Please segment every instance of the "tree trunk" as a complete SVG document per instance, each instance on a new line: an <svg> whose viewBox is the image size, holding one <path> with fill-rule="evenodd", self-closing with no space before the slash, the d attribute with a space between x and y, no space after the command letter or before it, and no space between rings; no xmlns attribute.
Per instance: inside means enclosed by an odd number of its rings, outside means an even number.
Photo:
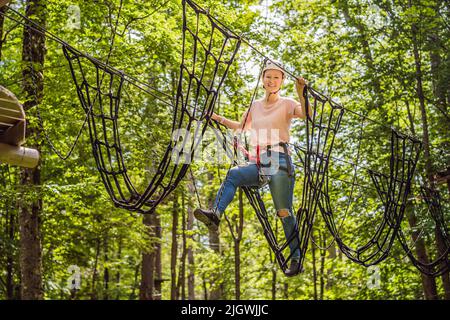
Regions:
<svg viewBox="0 0 450 320"><path fill-rule="evenodd" d="M314 287L313 285L314 293L314 300L318 300L317 283L317 277L316 258L316 248L313 242L311 245L312 258L313 272L313 279ZM313 235L314 229L311 234L311 237L313 241L315 240Z"/></svg>
<svg viewBox="0 0 450 320"><path fill-rule="evenodd" d="M325 249L321 249L320 252L320 295L319 293L320 300L323 300L324 296L324 289L325 285L324 276L325 265L326 251ZM321 247L324 248L326 247L326 236L324 232L319 232L319 236L321 240Z"/></svg>
<svg viewBox="0 0 450 320"><path fill-rule="evenodd" d="M118 269L115 276L115 286L116 292L115 299L118 300L120 299L120 291L121 293L120 283L121 279L120 266L118 266ZM122 245L123 245L122 241L123 241L122 237L119 237L118 241L117 260L117 261L121 261L122 257Z"/></svg>
<svg viewBox="0 0 450 320"><path fill-rule="evenodd" d="M203 292L204 294L204 300L208 300L208 292L206 280L204 277L204 275L202 275Z"/></svg>
<svg viewBox="0 0 450 320"><path fill-rule="evenodd" d="M182 195L182 211L181 209L182 217L182 252L180 264L180 268L178 277L177 292L180 293L181 291L181 300L186 300L186 294L185 290L186 286L185 282L186 266L187 247L186 226L186 216L185 211L186 213L185 200L185 192L183 192Z"/></svg>
<svg viewBox="0 0 450 320"><path fill-rule="evenodd" d="M437 299L437 295L436 282L435 278L425 275L421 273L422 286L426 300ZM416 241L419 236L419 232L414 231L412 235L413 243L415 243L415 249L418 261L424 264L429 263L428 255L426 250L425 243L423 239L419 239L416 243ZM408 222L412 230L415 230L417 227L416 223L417 219L413 210L409 210L408 217ZM415 135L415 130L414 123L411 112L409 103L406 100L405 103L408 112L408 116L410 123L411 132Z"/></svg>
<svg viewBox="0 0 450 320"><path fill-rule="evenodd" d="M223 292L222 277L221 270L217 270L216 273L211 276L211 284L212 288L209 295L209 300L219 300L223 298ZM220 245L219 228L217 231L209 230L209 246L217 255L221 255ZM213 207L213 201L212 196L209 200L209 208ZM208 173L208 181L213 181L213 175Z"/></svg>
<svg viewBox="0 0 450 320"><path fill-rule="evenodd" d="M15 224L14 213L8 206L6 209L6 234L8 234L8 238L9 242L7 249L6 268L6 296L7 300L14 300L14 282L13 278L14 272L14 261L13 246L15 235ZM9 203L6 204L9 206Z"/></svg>
<svg viewBox="0 0 450 320"><path fill-rule="evenodd" d="M285 281L287 282L284 282L283 296L284 300L288 300L289 298L289 282Z"/></svg>
<svg viewBox="0 0 450 320"><path fill-rule="evenodd" d="M14 247L16 224L15 214L15 210L12 210L12 201L9 197L5 199L4 198L3 207L5 214L5 223L4 230L5 238L7 238L7 241L3 243L6 256L6 270L5 291L7 300L14 300ZM2 185L6 190L7 184L6 176L4 173L2 180ZM16 200L16 207L18 207ZM9 173L9 167L8 170Z"/></svg>
<svg viewBox="0 0 450 320"><path fill-rule="evenodd" d="M171 255L171 300L177 300L179 295L177 291L176 275L176 271L178 255L178 243L177 239L178 225L178 217L179 213L178 198L178 193L175 191L173 195L173 200L172 223L172 232Z"/></svg>
<svg viewBox="0 0 450 320"><path fill-rule="evenodd" d="M41 223L42 201L40 193L36 199L32 196L28 199L23 199L20 205L19 212L20 240L20 265L22 281L22 299L28 300L43 299L42 266ZM25 112L34 106L38 104L42 101L43 89L43 67L45 56L45 38L46 37L25 26L23 37L23 44L22 59L25 66L22 71L23 79L23 88L26 95L26 101L24 105ZM40 0L28 0L26 4L26 11L25 15L39 24L45 27L45 2ZM41 185L41 180L40 165L33 169L22 169L21 174L20 183L25 186ZM29 142L28 143L40 151L40 130L28 124L26 136Z"/></svg>
<svg viewBox="0 0 450 320"><path fill-rule="evenodd" d="M4 22L4 18L3 13L5 13L7 9L6 7L0 7L0 62L2 59L2 54L3 42L4 42L3 38Z"/></svg>
<svg viewBox="0 0 450 320"><path fill-rule="evenodd" d="M192 232L194 224L194 217L192 208L189 205L187 209L188 211L187 230L189 233L188 239L189 237L190 242L187 248L188 270L189 270L187 282L188 282L188 300L195 300L195 264L194 253L192 245L193 241L193 237ZM190 182L189 187L190 193L192 194L194 190L194 187Z"/></svg>
<svg viewBox="0 0 450 320"><path fill-rule="evenodd" d="M277 273L276 258L272 251L273 250L269 250L269 256L271 268L272 277L271 286L271 298L272 300L276 300L276 296L277 292L276 287L277 289ZM275 231L274 229L275 238L278 239L278 234L279 230L278 229L280 220L278 218L275 223Z"/></svg>
<svg viewBox="0 0 450 320"><path fill-rule="evenodd" d="M421 273L422 284L425 298L427 300L434 300L438 299L436 283L435 278L426 275ZM418 230L412 232L412 240L416 245L416 249L417 259L421 262L425 264L429 263L428 255L427 254L425 244L423 239L418 239L420 234ZM408 210L409 211L408 217L408 221L410 226L412 230L415 230L417 223L415 215L412 211Z"/></svg>
<svg viewBox="0 0 450 320"><path fill-rule="evenodd" d="M376 69L369 42L369 36L367 35L366 28L362 21L358 20L358 18L350 16L350 13L347 1L338 1L339 5L343 13L344 18L346 22L349 26L355 27L358 31L358 36L363 54L365 63L369 72L370 78L370 83L373 90L372 95L371 93L372 98L370 104L370 108L377 108L379 111L384 104L384 98L380 78ZM381 112L381 114L384 118L386 116L386 112ZM383 119L387 121L387 118Z"/></svg>
<svg viewBox="0 0 450 320"><path fill-rule="evenodd" d="M241 288L240 283L241 279L240 272L240 246L242 239L243 228L244 220L243 194L241 187L240 187L238 191L239 199L239 214L238 221L234 221L234 224L236 227L235 233L233 233L234 246L235 264L235 299L240 301L241 295Z"/></svg>
<svg viewBox="0 0 450 320"><path fill-rule="evenodd" d="M439 115L438 119L439 123L437 127L440 136L446 136L450 130L450 124L448 110L448 106L450 98L450 88L449 88L447 75L449 68L450 58L450 54L444 50L445 60L442 64L441 54L442 50L445 46L439 36L439 25L436 25L433 32L428 35L428 46L430 49L430 57L432 81L433 86L434 104L438 110L437 114ZM441 146L444 150L449 148L449 142L444 140ZM435 7L435 12L438 12L439 8ZM440 20L440 18L437 14L436 20ZM438 2L436 2L436 6L438 6Z"/></svg>
<svg viewBox="0 0 450 320"><path fill-rule="evenodd" d="M445 121L442 121L442 127L449 129L450 125L445 119L447 119L446 116L448 116L447 109L447 96L446 98L447 90L446 85L449 85L442 78L441 73L442 63L440 55L436 47L438 47L440 43L439 37L436 35L430 35L432 42L430 45L432 48L430 52L431 71L433 83L433 93L440 114L445 115L439 118ZM441 133L445 135L445 131Z"/></svg>
<svg viewBox="0 0 450 320"><path fill-rule="evenodd" d="M431 179L433 171L430 156L430 151L429 138L428 123L427 114L425 104L425 98L423 90L422 77L421 64L418 46L416 37L417 31L417 26L413 24L412 27L412 31L413 51L415 63L416 90L416 91L419 102L421 114L421 119L423 135L423 144L425 165L426 173L428 178Z"/></svg>
<svg viewBox="0 0 450 320"><path fill-rule="evenodd" d="M221 275L221 270L218 270L212 275L211 280L212 278L211 283L212 288L209 295L209 299L212 300L219 300L223 298L223 289ZM221 255L220 248L220 243L219 230L215 231L211 230L209 230L209 239L210 247L217 255Z"/></svg>
<svg viewBox="0 0 450 320"><path fill-rule="evenodd" d="M98 262L100 253L100 239L97 238L96 241L96 252L94 264L94 268L92 276L91 287L91 300L96 300L98 299L96 286L97 280L98 271L97 270L98 266Z"/></svg>
<svg viewBox="0 0 450 320"><path fill-rule="evenodd" d="M104 282L103 289L104 291L103 296L103 300L109 300L109 283L110 281L109 276L108 259L109 261L108 254L108 234L107 231L103 240L104 261L105 266L104 267L103 284Z"/></svg>
<svg viewBox="0 0 450 320"><path fill-rule="evenodd" d="M269 252L269 256L271 264L271 271L272 275L271 286L271 298L272 300L276 300L277 288L277 272L275 264L276 264L276 258L271 250Z"/></svg>
<svg viewBox="0 0 450 320"><path fill-rule="evenodd" d="M150 241L149 247L150 246L149 250L142 252L141 274L141 278L139 300L153 300L154 282L154 251L153 244L152 240L148 240ZM143 222L146 228L149 239L151 239L154 233L152 219L153 213L152 215L146 214L143 218Z"/></svg>
<svg viewBox="0 0 450 320"><path fill-rule="evenodd" d="M437 299L437 295L436 282L435 278L421 274L422 283L424 294L426 299ZM418 261L424 264L429 263L428 255L426 250L425 243L422 239L416 242L416 240L419 236L418 232L413 233L412 237L415 244L415 249ZM413 135L416 135L413 114L408 100L404 100L407 111L410 130ZM413 210L410 210L408 216L408 222L412 230L416 230L416 223L417 219ZM402 78L399 78L400 84L401 82L403 86L406 90L407 87Z"/></svg>
<svg viewBox="0 0 450 320"><path fill-rule="evenodd" d="M430 186L433 187L433 176L434 170L433 170L430 152L430 145L427 114L425 103L425 97L423 89L421 63L417 38L418 27L414 24L411 27L412 39L416 73L417 96L419 100L421 114L421 118L423 134L423 139L424 157L426 173ZM438 254L441 255L445 254L445 246L442 233L438 226L436 224L435 231L435 236ZM450 285L448 273L442 275L443 284L446 291L446 295L450 295ZM443 261L444 268L448 261Z"/></svg>
<svg viewBox="0 0 450 320"><path fill-rule="evenodd" d="M435 237L439 256L445 254L446 250L446 246L445 242L444 237L440 228L436 225L435 228ZM450 300L450 285L449 270L441 275L441 279L443 284L444 292L444 297L446 300ZM441 262L441 267L444 268L448 268L449 261L448 258Z"/></svg>
<svg viewBox="0 0 450 320"><path fill-rule="evenodd" d="M132 291L130 294L130 298L128 299L132 300L136 299L136 289L138 288L138 284L139 272L141 268L141 264L137 264L135 267L134 274L134 280L133 284Z"/></svg>
<svg viewBox="0 0 450 320"><path fill-rule="evenodd" d="M334 269L333 267L334 263L333 262L328 270L327 268L327 279L326 283L325 290L331 290L334 285L334 282L332 277ZM337 252L336 245L334 242L333 245L330 246L328 250L328 260L333 261L337 258Z"/></svg>
<svg viewBox="0 0 450 320"><path fill-rule="evenodd" d="M162 234L160 216L156 212L151 216L155 230L155 234L156 242L154 246L155 250L154 257L154 267L155 271L154 272L155 276L154 285L154 300L161 300L162 286L162 280L163 282L162 275L162 247L161 249Z"/></svg>
<svg viewBox="0 0 450 320"><path fill-rule="evenodd" d="M438 117L439 125L437 129L439 136L444 137L450 132L450 123L448 114L447 95L450 91L448 83L445 79L445 75L442 70L448 70L442 64L440 54L440 50L442 43L438 35L439 30L434 30L436 31L429 34L429 39L431 70L433 86L433 93L436 107L440 116ZM439 255L442 255L446 250L445 240L442 233L436 225L435 236L437 243ZM445 299L450 300L450 283L449 272L442 274L441 278L443 283ZM448 150L450 146L448 142L444 140L440 147L445 150ZM448 265L448 260L441 263ZM446 52L448 58L450 55Z"/></svg>

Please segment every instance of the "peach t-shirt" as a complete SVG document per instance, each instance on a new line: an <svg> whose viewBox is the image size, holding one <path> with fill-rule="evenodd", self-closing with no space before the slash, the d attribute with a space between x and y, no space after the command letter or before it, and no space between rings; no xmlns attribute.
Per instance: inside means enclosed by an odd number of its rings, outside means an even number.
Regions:
<svg viewBox="0 0 450 320"><path fill-rule="evenodd" d="M291 98L280 97L278 101L268 107L265 106L263 100L258 100L254 101L250 109L250 113L247 119L244 129L246 131L250 131L250 152L252 156L256 156L256 146L260 145L260 153L265 152L266 146L278 144L280 142L285 142L289 143L290 139L290 132L291 120L294 118L298 118L301 113L301 103ZM279 146L275 146L270 149L273 151L284 152L283 147ZM243 122L248 111L243 116L242 120Z"/></svg>

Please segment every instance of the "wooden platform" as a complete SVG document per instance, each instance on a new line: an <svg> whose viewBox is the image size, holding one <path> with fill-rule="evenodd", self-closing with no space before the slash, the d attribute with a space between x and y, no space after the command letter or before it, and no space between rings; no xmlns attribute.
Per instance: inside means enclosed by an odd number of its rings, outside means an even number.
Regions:
<svg viewBox="0 0 450 320"><path fill-rule="evenodd" d="M0 0L0 8L7 4L7 3L11 1L9 0Z"/></svg>
<svg viewBox="0 0 450 320"><path fill-rule="evenodd" d="M39 161L39 151L30 148L22 147L25 142L26 134L26 122L25 113L22 106L14 94L4 87L0 86L0 162L5 162L13 165L17 165L31 168L36 167Z"/></svg>
<svg viewBox="0 0 450 320"><path fill-rule="evenodd" d="M15 96L8 90L0 85L0 142L12 145L18 146L22 145L25 141L25 133L26 127L25 114L22 106Z"/></svg>

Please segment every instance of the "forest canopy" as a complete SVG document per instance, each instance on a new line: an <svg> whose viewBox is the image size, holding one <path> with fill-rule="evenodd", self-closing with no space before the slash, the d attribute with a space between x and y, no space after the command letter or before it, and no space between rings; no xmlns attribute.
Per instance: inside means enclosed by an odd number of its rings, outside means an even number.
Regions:
<svg viewBox="0 0 450 320"><path fill-rule="evenodd" d="M344 299L450 299L449 259L450 123L450 6L447 1L417 0L197 1L206 14L200 14L180 0L129 1L125 0L14 0L0 8L0 85L14 93L26 113L26 147L40 151L39 166L29 169L0 162L0 299L122 299L129 300L258 299L321 300ZM217 231L209 230L192 215L199 206L210 208L231 164L200 106L210 106L218 114L239 122L253 101L265 96L259 71L266 58L281 62L287 73L280 94L298 100L294 77L303 77L308 81L309 100L314 110L327 115L317 130L327 122L340 126L333 134L333 147L325 173L317 169L328 198L314 209L302 273L292 278L285 277L245 190L239 189ZM293 151L295 166L294 208L300 208L305 201L305 162ZM189 145L197 143L199 152L178 166L167 151L172 142L182 140ZM277 239L285 237L267 186L259 190ZM372 266L357 264L343 243L362 249L374 237L388 240L370 244L378 255L363 250L356 260L381 260ZM291 141L307 149L307 120L293 119ZM176 179L167 174L154 194L147 189L165 166L165 158ZM396 218L386 216L389 200L403 205L392 208ZM408 175L406 190L391 187ZM332 212L335 229L330 231L326 212ZM44 33L23 24L33 21ZM205 82L193 83L191 71ZM189 116L179 111L182 98ZM392 142L393 132L400 134L397 146ZM399 194L395 201L386 196L391 191ZM330 113L343 111L338 122ZM187 128L181 140L176 128ZM416 141L421 150L410 147L409 141ZM215 94L212 105L207 87ZM207 60L200 70L196 61ZM402 175L393 178L393 167ZM227 130L230 140L235 132ZM323 100L327 109L319 109Z"/></svg>

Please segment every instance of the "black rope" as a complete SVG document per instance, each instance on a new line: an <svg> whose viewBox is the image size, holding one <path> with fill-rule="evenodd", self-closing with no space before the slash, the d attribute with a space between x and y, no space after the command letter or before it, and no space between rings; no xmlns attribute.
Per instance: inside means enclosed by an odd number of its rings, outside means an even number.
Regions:
<svg viewBox="0 0 450 320"><path fill-rule="evenodd" d="M407 243L406 237L401 228L399 228L398 236L397 237L410 260L417 269L423 273L433 277L436 277L449 272L450 265L449 261L450 249L450 239L447 226L445 222L440 193L433 187L425 186L421 185L420 190L421 196L425 203L428 207L430 214L436 225L438 231L441 235L444 242L445 248L443 248L443 252L440 252L434 261L428 262L422 261L415 257Z"/></svg>
<svg viewBox="0 0 450 320"><path fill-rule="evenodd" d="M352 202L354 190L356 186L359 186L359 184L355 182L357 179L357 165L353 165L354 174L353 175L353 182L343 181L351 185L350 195L348 197L347 205L345 210L344 215L340 223L339 228L337 228L337 232L339 233L346 219L350 206ZM365 125L365 117L362 117L360 125L360 131L358 140L358 144L356 158L356 163L360 162L362 138L364 131ZM312 243L316 245L320 250L328 250L336 242L336 238L334 237L330 244L326 247L322 247L316 244L312 236L311 239ZM328 182L329 175L327 170L326 175L326 181ZM341 181L343 180L337 179Z"/></svg>
<svg viewBox="0 0 450 320"><path fill-rule="evenodd" d="M189 1L183 1L183 38L182 57L171 132L184 129L188 132L195 130L193 142L176 135L176 141L171 141L167 147L154 175L143 192L139 193L129 178L124 159L118 131L119 109L121 102L121 91L126 79L125 74L80 53L68 45L62 46L68 61L80 100L86 113L93 109L89 117L89 132L95 160L105 186L115 205L129 210L150 213L178 184L185 175L199 143L206 129L207 122L199 122L211 115L220 89L240 45L240 39L231 36L214 23L208 14L191 5ZM92 85L84 71L86 65L94 65L96 72L96 84ZM198 25L202 16L208 18L210 31L202 33ZM109 82L109 92L101 92L101 80L106 77ZM195 18L196 26L189 25L187 15ZM190 155L187 162L181 157L186 154ZM98 97L98 101L92 98L93 94ZM188 45L194 43L192 51Z"/></svg>
<svg viewBox="0 0 450 320"><path fill-rule="evenodd" d="M58 43L63 47L69 47L80 56L92 61L92 63L109 69L118 75L122 74L127 82L144 92L150 95L167 106L173 107L172 103L160 98L159 95L166 97L170 101L174 101L175 98L153 87L149 84L117 69L86 53L85 54L66 42L35 22L14 9L11 8L7 11L10 11L18 16L21 20L13 17L7 13L0 13L7 18L33 30Z"/></svg>
<svg viewBox="0 0 450 320"><path fill-rule="evenodd" d="M334 222L332 206L330 201L329 192L329 186L328 177L322 192L320 204L320 209L325 222L329 230L335 239L341 251L351 260L361 265L368 266L376 264L384 260L388 255L397 234L400 229L400 224L403 218L408 195L410 191L411 183L421 148L420 142L392 131L391 136L390 175L386 175L372 170L368 171L380 199L384 206L383 218L372 237L363 245L358 248L354 249L347 245L342 238Z"/></svg>

